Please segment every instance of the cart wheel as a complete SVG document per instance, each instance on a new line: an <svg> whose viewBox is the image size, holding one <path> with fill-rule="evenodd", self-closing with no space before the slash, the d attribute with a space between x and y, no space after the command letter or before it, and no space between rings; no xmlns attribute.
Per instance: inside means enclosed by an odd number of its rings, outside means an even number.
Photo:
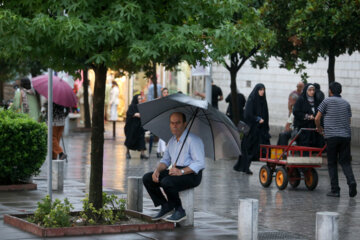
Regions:
<svg viewBox="0 0 360 240"><path fill-rule="evenodd" d="M313 168L309 168L311 169L307 169L304 173L305 177L305 184L308 189L309 190L313 190L317 187L318 181L318 175L317 171Z"/></svg>
<svg viewBox="0 0 360 240"><path fill-rule="evenodd" d="M265 165L263 166L262 166L259 172L259 178L260 182L263 187L269 187L271 185L272 179L272 172L269 166Z"/></svg>
<svg viewBox="0 0 360 240"><path fill-rule="evenodd" d="M287 171L283 168L278 168L276 171L276 175L275 180L276 178L276 184L278 188L278 189L282 190L286 188L288 183L288 178Z"/></svg>
<svg viewBox="0 0 360 240"><path fill-rule="evenodd" d="M299 186L300 182L300 176L301 178L300 172L298 168L294 168L290 169L290 167L288 171L289 173L289 184L293 187L291 188L295 188Z"/></svg>

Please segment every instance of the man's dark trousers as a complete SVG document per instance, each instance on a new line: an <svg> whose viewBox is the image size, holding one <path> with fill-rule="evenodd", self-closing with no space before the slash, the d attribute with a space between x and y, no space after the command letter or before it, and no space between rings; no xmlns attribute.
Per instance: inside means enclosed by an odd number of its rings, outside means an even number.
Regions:
<svg viewBox="0 0 360 240"><path fill-rule="evenodd" d="M169 176L169 170L165 170L160 173L159 178L159 183L153 182L152 177L153 172L146 173L143 177L143 183L153 201L155 206L164 205L162 204L168 203L172 207L176 208L181 207L181 201L179 196L179 192L188 189L196 187L200 184L202 177L202 170L197 174L193 173L180 176ZM167 200L159 188L162 187L167 196Z"/></svg>
<svg viewBox="0 0 360 240"><path fill-rule="evenodd" d="M350 187L350 185L356 183L352 169L350 159L351 158L350 151L350 146L351 138L337 137L332 137L327 139L327 149L328 169L331 182L331 192L339 192L340 190L338 179L338 172L337 163L339 162L347 179L347 183Z"/></svg>

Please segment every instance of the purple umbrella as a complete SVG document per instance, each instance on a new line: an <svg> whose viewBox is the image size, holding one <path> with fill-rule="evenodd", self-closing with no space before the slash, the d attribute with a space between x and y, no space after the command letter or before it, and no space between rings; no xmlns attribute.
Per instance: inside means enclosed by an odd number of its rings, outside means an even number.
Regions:
<svg viewBox="0 0 360 240"><path fill-rule="evenodd" d="M67 82L56 76L53 76L53 102L59 105L61 105L65 107L76 107L77 101L77 99L71 87ZM32 79L32 84L34 88L38 93L47 98L48 98L48 75L41 75Z"/></svg>

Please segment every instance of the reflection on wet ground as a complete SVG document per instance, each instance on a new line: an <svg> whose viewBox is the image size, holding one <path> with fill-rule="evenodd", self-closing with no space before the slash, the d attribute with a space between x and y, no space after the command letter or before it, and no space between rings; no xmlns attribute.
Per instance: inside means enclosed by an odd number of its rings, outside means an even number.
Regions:
<svg viewBox="0 0 360 240"><path fill-rule="evenodd" d="M258 162L253 163L251 168L255 175L249 176L233 171L234 160L224 160L214 161L207 158L207 166L203 174L202 184L195 190L195 208L200 211L216 214L228 218L237 219L238 198L254 198L259 200L259 225L265 227L305 235L311 239L315 236L315 217L317 211L335 211L340 213L339 225L340 239L357 239L360 232L359 221L360 217L359 196L353 199L349 198L346 180L343 174L339 174L342 192L340 198L331 198L325 196L329 188L329 183L327 171L325 167L318 169L319 177L318 187L313 191L307 190L303 181L297 189L288 188L281 191L277 189L274 183L268 188L264 188L259 184L258 173L262 163ZM128 160L125 156L126 149L124 145L123 123L117 123L117 137L112 139L112 125L106 124L104 151L104 163L103 186L126 194L128 176L141 176L145 173L154 169L158 161L156 157L156 143L153 147L150 160L140 160L140 152L131 152L132 159ZM66 167L66 179L81 181L88 184L90 159L90 133L74 133L64 138L66 150L69 156L69 161ZM360 147L352 147L355 178L360 180ZM144 197L148 197L147 192Z"/></svg>

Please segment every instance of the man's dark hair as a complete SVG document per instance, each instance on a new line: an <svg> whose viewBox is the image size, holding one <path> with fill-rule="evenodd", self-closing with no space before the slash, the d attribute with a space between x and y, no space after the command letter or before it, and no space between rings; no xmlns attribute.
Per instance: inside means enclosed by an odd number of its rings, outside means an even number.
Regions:
<svg viewBox="0 0 360 240"><path fill-rule="evenodd" d="M22 87L29 90L30 88L31 90L31 83L29 79L30 78L23 78L19 81L21 82L20 85Z"/></svg>
<svg viewBox="0 0 360 240"><path fill-rule="evenodd" d="M186 122L186 115L184 113L180 112L174 112L172 113L171 113L170 117L174 114L180 114L182 117L183 122Z"/></svg>
<svg viewBox="0 0 360 240"><path fill-rule="evenodd" d="M331 84L330 82L329 88L334 95L340 95L342 91L342 85L340 83L336 82L332 82Z"/></svg>

